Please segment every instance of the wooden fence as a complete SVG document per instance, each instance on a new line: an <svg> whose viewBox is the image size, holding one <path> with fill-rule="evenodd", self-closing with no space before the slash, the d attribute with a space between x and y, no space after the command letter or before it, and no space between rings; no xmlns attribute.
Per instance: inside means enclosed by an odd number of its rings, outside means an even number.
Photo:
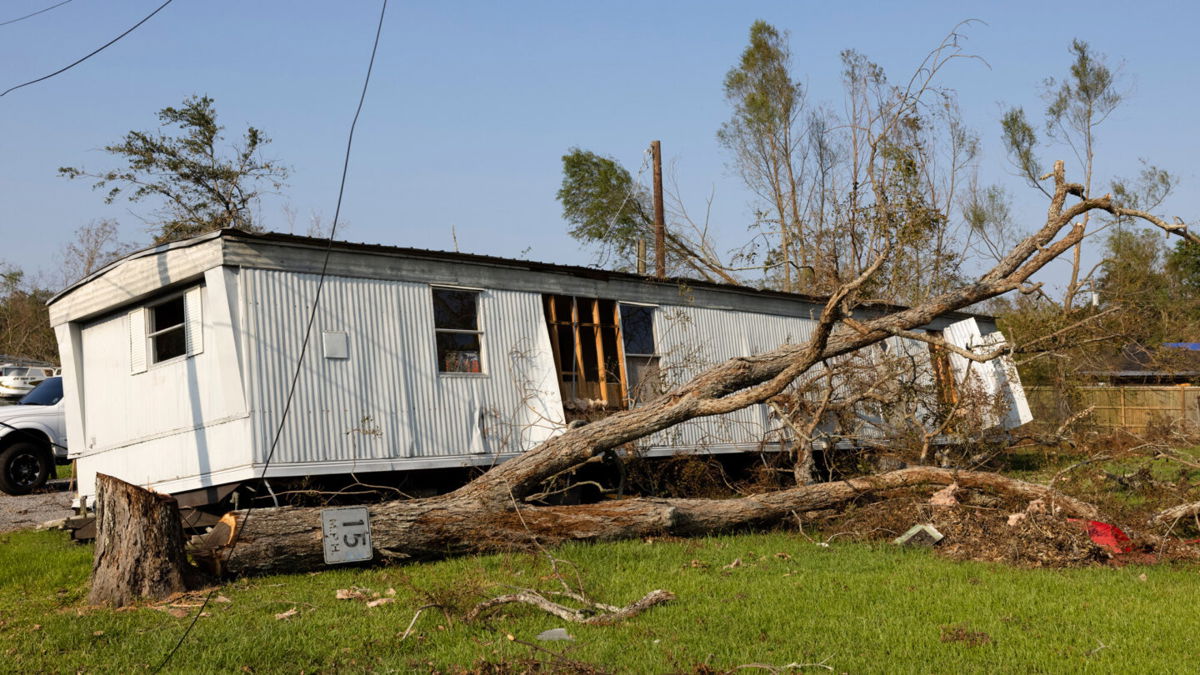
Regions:
<svg viewBox="0 0 1200 675"><path fill-rule="evenodd" d="M1063 419L1070 413L1095 406L1089 422L1100 427L1121 428L1136 432L1144 431L1148 425L1157 422L1181 420L1200 428L1200 387L1180 386L1089 386L1075 388L1069 393L1070 401L1065 400L1061 391L1051 387L1027 387L1026 394L1036 419L1048 421Z"/></svg>

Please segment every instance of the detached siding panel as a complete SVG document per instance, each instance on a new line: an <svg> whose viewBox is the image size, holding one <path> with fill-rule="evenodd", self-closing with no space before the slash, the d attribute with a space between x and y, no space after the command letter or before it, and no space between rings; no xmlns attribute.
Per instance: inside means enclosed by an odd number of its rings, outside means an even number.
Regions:
<svg viewBox="0 0 1200 675"><path fill-rule="evenodd" d="M272 459L272 465L311 462L369 463L372 468L404 468L407 459L461 457L478 461L480 456L521 452L562 429L562 412L538 294L485 290L480 293L479 318L483 336L483 375L438 374L436 361L431 291L427 284L329 276L325 285L291 409ZM304 328L318 285L319 275L251 269L244 269L243 302L257 443L256 462L264 463L281 416L302 343ZM346 331L349 341L349 359L325 359L319 346L321 331Z"/></svg>

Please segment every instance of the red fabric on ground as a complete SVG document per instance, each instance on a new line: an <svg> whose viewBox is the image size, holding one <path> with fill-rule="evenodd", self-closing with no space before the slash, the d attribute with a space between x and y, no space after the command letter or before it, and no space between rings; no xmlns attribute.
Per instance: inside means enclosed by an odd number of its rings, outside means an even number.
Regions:
<svg viewBox="0 0 1200 675"><path fill-rule="evenodd" d="M1087 531L1090 539L1096 544L1114 553L1128 553L1133 549L1129 544L1130 540L1129 536L1119 528L1110 524L1092 520L1086 521L1075 519L1068 519L1068 522L1086 524Z"/></svg>

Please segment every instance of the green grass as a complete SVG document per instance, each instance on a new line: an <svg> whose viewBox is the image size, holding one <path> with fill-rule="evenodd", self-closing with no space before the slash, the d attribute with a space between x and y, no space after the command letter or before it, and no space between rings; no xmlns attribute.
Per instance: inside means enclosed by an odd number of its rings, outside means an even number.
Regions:
<svg viewBox="0 0 1200 675"><path fill-rule="evenodd" d="M62 465L56 465L55 469L56 471L56 477L59 479L68 479L74 477L74 470L75 466L74 462Z"/></svg>
<svg viewBox="0 0 1200 675"><path fill-rule="evenodd" d="M1180 672L1192 670L1200 654L1191 623L1200 594L1196 568L1139 567L1062 570L1027 570L945 561L923 551L834 543L826 549L794 534L765 534L647 543L641 541L565 548L555 554L573 563L590 595L603 602L623 605L658 587L674 591L677 601L613 626L575 626L525 606L511 606L486 623L465 624L434 609L425 609L408 639L399 641L418 606L438 601L455 617L479 599L507 592L511 586L554 588L543 556L519 554L461 558L438 563L240 580L217 591L230 602L213 602L167 670L171 672L239 672L427 671L490 662L546 661L550 656L507 638L507 634L612 672L689 672L702 664L723 671L745 664L827 663L839 672ZM119 612L84 607L91 548L70 543L61 532L0 535L0 669L15 672L132 672L157 666L191 619L147 607ZM368 609L361 601L335 600L335 590L353 586L396 593L394 603ZM567 627L576 641L538 643L533 636L553 627ZM984 644L942 640L958 628L988 636ZM298 613L287 621L273 617L294 608Z"/></svg>

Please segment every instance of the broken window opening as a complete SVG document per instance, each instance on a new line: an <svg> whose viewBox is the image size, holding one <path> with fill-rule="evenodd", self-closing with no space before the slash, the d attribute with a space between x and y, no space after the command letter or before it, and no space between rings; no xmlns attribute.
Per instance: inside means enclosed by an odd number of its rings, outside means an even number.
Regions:
<svg viewBox="0 0 1200 675"><path fill-rule="evenodd" d="M479 292L444 288L432 288L432 297L434 319L437 365L439 372L482 374L481 346L483 334L478 324L478 304Z"/></svg>
<svg viewBox="0 0 1200 675"><path fill-rule="evenodd" d="M612 300L554 295L544 295L543 307L565 409L581 413L596 409L619 409L625 407L625 377L619 337L619 327L616 302Z"/></svg>

